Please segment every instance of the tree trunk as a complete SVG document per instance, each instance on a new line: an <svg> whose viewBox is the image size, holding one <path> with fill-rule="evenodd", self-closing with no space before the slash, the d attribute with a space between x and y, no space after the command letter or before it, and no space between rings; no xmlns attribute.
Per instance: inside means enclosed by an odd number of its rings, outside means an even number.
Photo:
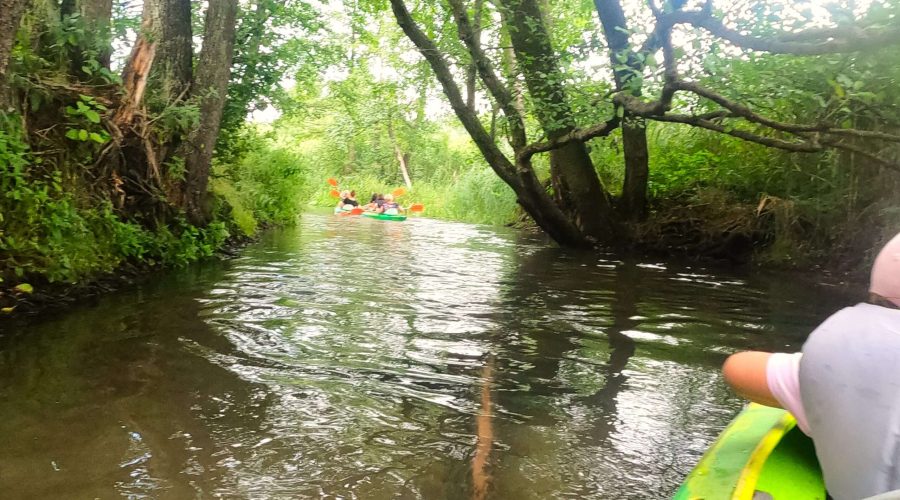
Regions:
<svg viewBox="0 0 900 500"><path fill-rule="evenodd" d="M203 225L209 221L210 213L207 204L207 191L211 162L216 141L218 137L230 74L234 46L236 18L238 7L237 0L210 0L206 16L204 38L197 68L196 78L192 87L192 95L199 100L200 108L200 124L188 137L189 150L185 160L187 175L186 181L187 213L189 219L193 224Z"/></svg>
<svg viewBox="0 0 900 500"><path fill-rule="evenodd" d="M626 112L623 118L622 132L625 167L625 175L619 211L626 220L641 220L646 217L647 207L647 194L649 174L649 155L646 136L646 123L644 119ZM634 73L642 71L644 67L631 49L626 18L619 0L594 0L607 42L617 90L625 90L632 81ZM635 96L641 96L640 88L636 88L631 90Z"/></svg>
<svg viewBox="0 0 900 500"><path fill-rule="evenodd" d="M575 129L575 124L567 99L557 57L553 50L536 0L509 0L506 4L508 8L507 18L510 23L509 33L519 62L523 70L526 82L539 122L550 140L558 139ZM573 142L550 152L551 175L558 202L584 234L598 241L612 242L617 232L613 221L610 200L599 180L585 145L579 142Z"/></svg>
<svg viewBox="0 0 900 500"><path fill-rule="evenodd" d="M150 72L155 58L157 45L153 40L152 32L153 24L145 8L142 24L141 33L136 41L122 74L123 86L123 96L122 101L114 116L114 122L121 129L130 124L135 114L140 108Z"/></svg>
<svg viewBox="0 0 900 500"><path fill-rule="evenodd" d="M625 173L619 211L626 220L643 220L647 214L647 200L649 175L649 156L646 132L646 122L642 117L634 116L629 113L625 113L622 129Z"/></svg>
<svg viewBox="0 0 900 500"><path fill-rule="evenodd" d="M503 48L500 61L503 74L507 81L507 87L512 90L513 96L513 105L520 116L526 116L525 102L524 97L525 93L525 89L521 82L517 77L517 64L515 52L512 46L509 33L509 22L506 8L502 5L501 0L492 0L492 4L497 8L501 16L500 39L500 43Z"/></svg>
<svg viewBox="0 0 900 500"><path fill-rule="evenodd" d="M159 95L164 105L170 105L184 98L191 84L193 61L191 4L189 0L146 0L149 7L149 14L152 18L152 30L158 42L157 46L156 61L151 77L159 91Z"/></svg>
<svg viewBox="0 0 900 500"><path fill-rule="evenodd" d="M0 111L5 111L9 90L7 86L7 70L11 53L21 21L22 15L30 4L30 0L0 0L0 33Z"/></svg>
<svg viewBox="0 0 900 500"><path fill-rule="evenodd" d="M467 78L466 83L467 97L466 101L469 108L475 110L477 70L474 60L467 69ZM472 27L475 43L480 46L481 30L481 20L484 0L475 0L474 13Z"/></svg>
<svg viewBox="0 0 900 500"><path fill-rule="evenodd" d="M389 116L387 126L388 135L391 141L394 152L397 159L404 182L408 189L412 189L412 183L408 171L408 164L409 154L404 154L396 138L394 130L391 116Z"/></svg>

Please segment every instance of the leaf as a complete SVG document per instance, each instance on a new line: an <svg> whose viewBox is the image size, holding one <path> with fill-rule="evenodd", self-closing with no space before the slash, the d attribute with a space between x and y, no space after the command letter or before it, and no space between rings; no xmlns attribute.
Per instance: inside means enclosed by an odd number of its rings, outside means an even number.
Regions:
<svg viewBox="0 0 900 500"><path fill-rule="evenodd" d="M88 131L84 129L80 129L79 131L78 129L78 139L82 141L84 141L88 140L89 135Z"/></svg>
<svg viewBox="0 0 900 500"><path fill-rule="evenodd" d="M27 283L22 283L14 287L14 291L21 293L24 293L29 294L33 293L33 286Z"/></svg>
<svg viewBox="0 0 900 500"><path fill-rule="evenodd" d="M835 93L837 97L842 99L844 98L846 94L843 87L839 84L835 83L834 86Z"/></svg>
<svg viewBox="0 0 900 500"><path fill-rule="evenodd" d="M68 130L65 135L68 138L72 140L78 140L78 132L80 132L76 129L68 129Z"/></svg>
<svg viewBox="0 0 900 500"><path fill-rule="evenodd" d="M93 123L98 124L100 123L100 114L93 110L87 110L84 114L87 119Z"/></svg>
<svg viewBox="0 0 900 500"><path fill-rule="evenodd" d="M15 309L16 307L14 306L12 307L5 307L1 309L0 308L0 313L8 314L12 313Z"/></svg>
<svg viewBox="0 0 900 500"><path fill-rule="evenodd" d="M91 132L89 135L90 140L91 140L99 144L103 144L103 143L107 142L107 139L97 133Z"/></svg>

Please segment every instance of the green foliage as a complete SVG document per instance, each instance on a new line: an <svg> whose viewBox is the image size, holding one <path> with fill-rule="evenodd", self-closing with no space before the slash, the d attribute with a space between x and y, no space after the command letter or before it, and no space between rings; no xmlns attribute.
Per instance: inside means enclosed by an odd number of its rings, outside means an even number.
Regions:
<svg viewBox="0 0 900 500"><path fill-rule="evenodd" d="M200 258L210 256L222 245L229 234L223 222L215 222L204 228L195 227L180 218L169 225L152 230L136 223L123 220L117 215L108 201L86 204L76 199L75 194L64 189L60 171L45 172L40 166L40 159L32 154L15 124L16 120L1 122L0 133L0 193L0 268L15 277L40 276L51 282L77 282L100 273L111 272L125 262L171 265L184 265Z"/></svg>
<svg viewBox="0 0 900 500"><path fill-rule="evenodd" d="M98 144L103 144L109 141L110 136L101 125L101 114L107 110L105 106L96 102L94 98L85 95L81 95L75 106L66 106L65 113L71 120L66 132L65 136L69 139L82 142L91 141Z"/></svg>
<svg viewBox="0 0 900 500"><path fill-rule="evenodd" d="M227 156L228 164L220 160L215 164L211 185L212 191L224 201L229 216L242 234L249 236L254 235L259 224L289 225L295 223L306 201L308 165L308 161L286 148L278 146L251 126L246 126L237 133Z"/></svg>

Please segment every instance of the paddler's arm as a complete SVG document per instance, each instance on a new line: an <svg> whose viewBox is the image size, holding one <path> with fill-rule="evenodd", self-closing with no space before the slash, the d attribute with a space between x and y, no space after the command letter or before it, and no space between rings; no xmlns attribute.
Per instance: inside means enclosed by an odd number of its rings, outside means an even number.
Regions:
<svg viewBox="0 0 900 500"><path fill-rule="evenodd" d="M754 351L735 353L729 357L724 364L722 369L725 380L739 395L751 401L771 407L781 408L782 406L773 395L769 387L767 379L767 368L771 353Z"/></svg>

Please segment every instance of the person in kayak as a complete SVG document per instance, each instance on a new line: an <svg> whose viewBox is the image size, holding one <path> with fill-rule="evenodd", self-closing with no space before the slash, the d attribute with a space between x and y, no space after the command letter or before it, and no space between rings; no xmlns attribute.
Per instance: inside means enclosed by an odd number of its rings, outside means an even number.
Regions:
<svg viewBox="0 0 900 500"><path fill-rule="evenodd" d="M342 200L344 207L348 206L348 205L354 208L359 206L359 202L356 199L356 195L355 191L351 190L347 194Z"/></svg>
<svg viewBox="0 0 900 500"><path fill-rule="evenodd" d="M900 233L879 252L872 267L868 302L840 310L826 320L810 334L799 353L740 352L729 357L722 368L725 380L739 395L761 404L784 408L794 415L801 430L812 438L828 491L836 499L860 499L900 489Z"/></svg>
<svg viewBox="0 0 900 500"><path fill-rule="evenodd" d="M378 208L378 213L382 213L388 215L398 215L400 212L400 208L399 204L395 202L392 194L385 194L383 198L383 204Z"/></svg>
<svg viewBox="0 0 900 500"><path fill-rule="evenodd" d="M350 192L345 190L346 191L341 191L339 195L339 200L336 207L336 211L340 211L343 210L345 204L345 200L349 197Z"/></svg>

